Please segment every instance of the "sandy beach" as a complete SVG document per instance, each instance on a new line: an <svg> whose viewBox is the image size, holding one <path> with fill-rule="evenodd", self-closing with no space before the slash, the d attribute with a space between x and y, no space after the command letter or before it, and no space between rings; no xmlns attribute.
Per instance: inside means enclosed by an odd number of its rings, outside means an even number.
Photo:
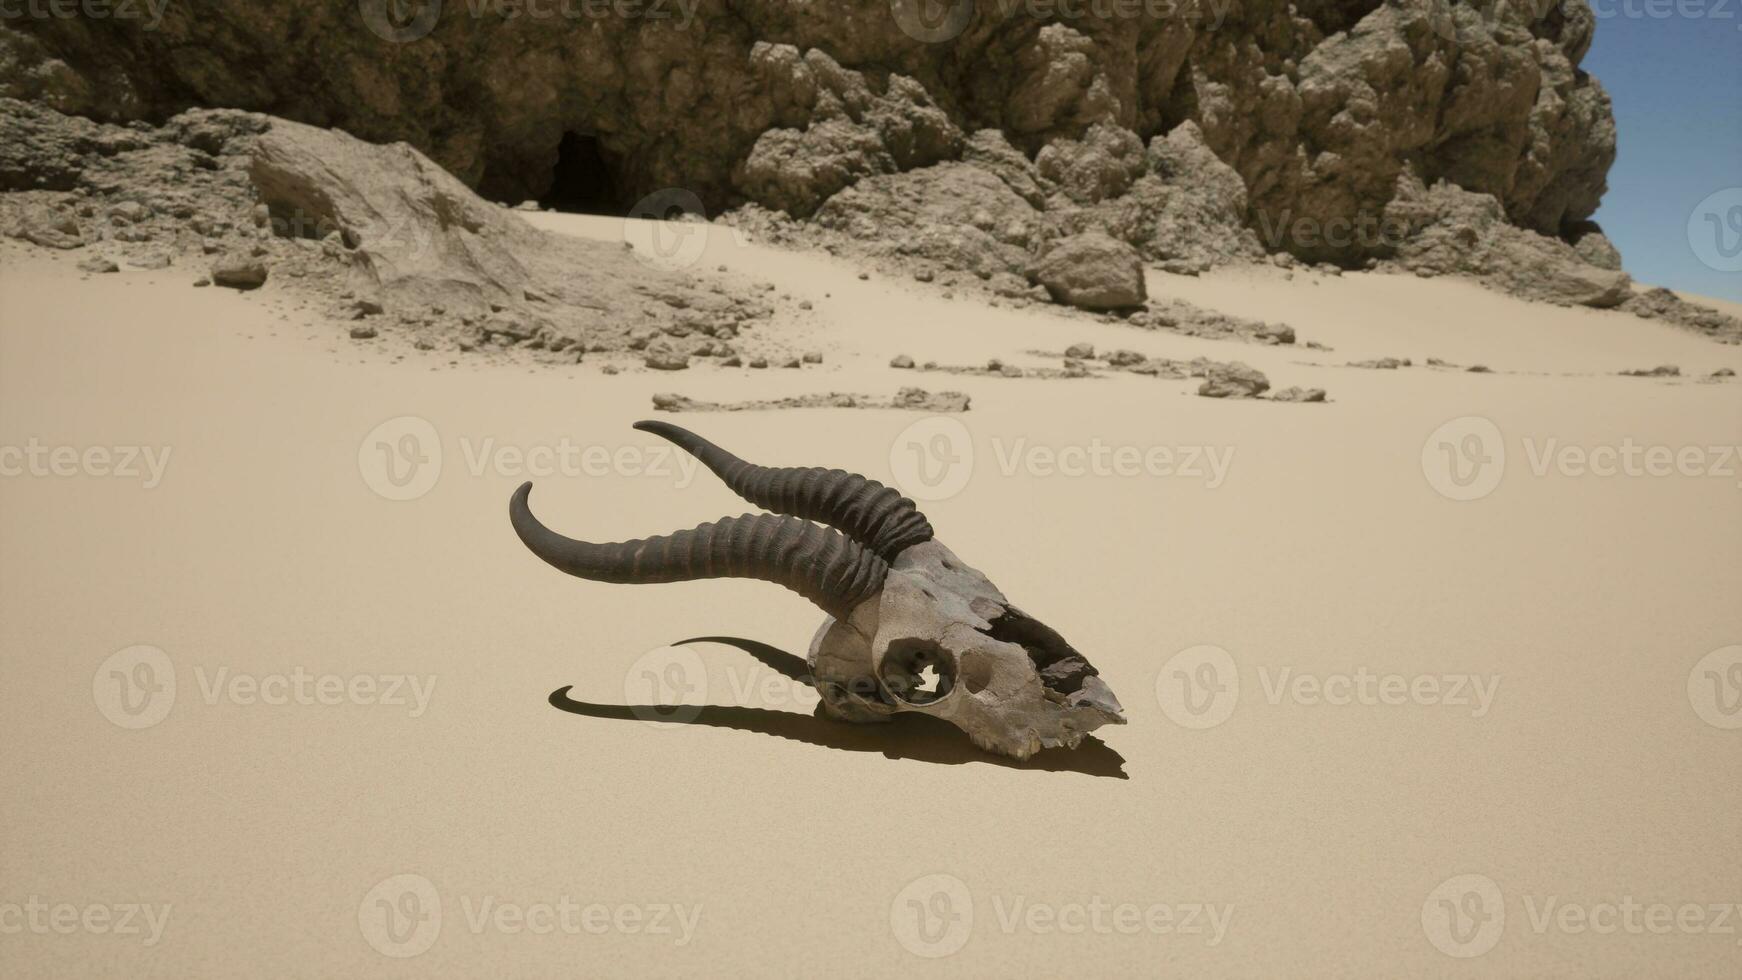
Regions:
<svg viewBox="0 0 1742 980"><path fill-rule="evenodd" d="M889 975L1462 976L1471 964L1515 976L1722 976L1737 967L1742 761L1732 674L1742 670L1742 383L1742 350L1629 314L1531 304L1450 279L1247 267L1188 277L1149 271L1149 291L1238 316L1285 321L1327 351L1190 338L1041 309L996 308L710 228L704 267L761 279L814 305L793 330L826 356L815 371L587 372L351 343L279 291L193 290L182 267L83 277L69 260L6 245L0 262L0 445L17 448L0 483L0 779L0 956L8 976ZM506 500L527 478L551 527L596 541L644 536L751 509L690 460L632 428L659 391L726 400L835 391L889 394L908 383L969 393L964 415L833 409L677 416L675 420L752 461L853 469L912 494L950 547L1089 656L1124 704L1130 723L1022 764L984 753L945 725L844 726L812 717L815 693L780 672L803 654L822 615L795 594L745 579L622 587L559 576L527 553L507 525ZM1075 342L1160 356L1245 361L1281 385L1324 387L1324 405L1200 399L1196 383L1123 375L1065 381L894 371L889 358L1026 365ZM545 228L616 241L616 219L533 215ZM1444 912L1492 887L1500 898L1463 923ZM1345 366L1378 356L1413 360L1395 371ZM1616 375L1674 363L1680 378Z"/></svg>

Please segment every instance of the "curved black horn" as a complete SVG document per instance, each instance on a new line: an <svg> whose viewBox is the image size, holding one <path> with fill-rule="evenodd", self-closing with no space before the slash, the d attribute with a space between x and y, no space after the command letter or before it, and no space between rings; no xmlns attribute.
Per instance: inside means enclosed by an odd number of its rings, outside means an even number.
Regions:
<svg viewBox="0 0 1742 980"><path fill-rule="evenodd" d="M537 556L563 572L587 579L628 584L661 583L720 577L748 577L771 581L796 591L839 620L847 617L855 606L880 591L889 568L883 560L837 532L794 518L764 514L727 518L671 534L615 543L597 544L568 538L546 528L531 512L528 504L531 482L523 484L511 498L510 517L519 538Z"/></svg>
<svg viewBox="0 0 1742 980"><path fill-rule="evenodd" d="M749 463L690 431L663 421L639 421L633 428L660 435L696 457L742 498L774 512L821 522L837 528L887 561L893 561L906 547L933 539L933 528L911 500L883 484L843 470L814 467L767 467Z"/></svg>

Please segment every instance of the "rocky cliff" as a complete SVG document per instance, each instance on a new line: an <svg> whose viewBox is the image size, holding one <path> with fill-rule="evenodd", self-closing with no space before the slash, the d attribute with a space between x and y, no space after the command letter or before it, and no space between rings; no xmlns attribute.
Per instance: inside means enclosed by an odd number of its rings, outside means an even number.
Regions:
<svg viewBox="0 0 1742 980"><path fill-rule="evenodd" d="M1036 169L1042 183L1014 189L1039 207L1050 194L1068 223L1091 224L1135 207L1173 221L1198 209L1237 210L1236 243L1221 229L1217 252L1263 249L1348 264L1394 250L1382 221L1400 186L1447 184L1494 199L1507 224L1574 241L1600 200L1615 138L1607 96L1579 67L1595 23L1585 0L1468 3L1427 0L933 0L293 0L275 2L115 0L105 16L22 16L0 25L0 93L108 122L161 121L190 106L237 107L344 130L369 141L407 140L487 197L619 211L653 190L692 190L711 212L747 202L806 218L861 180L964 159L1021 176ZM1218 187L1209 204L1177 200L1192 177L1165 172L1167 159L1189 160L1202 146L1233 171L1244 188ZM1153 226L1121 236L1155 259ZM1191 122L1189 140L1156 146Z"/></svg>

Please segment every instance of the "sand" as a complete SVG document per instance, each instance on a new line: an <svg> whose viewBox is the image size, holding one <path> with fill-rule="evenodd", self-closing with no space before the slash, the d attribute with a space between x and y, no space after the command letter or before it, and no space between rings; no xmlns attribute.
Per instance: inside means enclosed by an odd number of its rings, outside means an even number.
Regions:
<svg viewBox="0 0 1742 980"><path fill-rule="evenodd" d="M1285 320L1332 352L1189 339L1040 310L994 309L822 257L776 253L715 230L705 260L810 299L820 369L618 374L375 353L261 294L190 288L185 268L80 278L69 260L7 251L0 267L0 447L147 447L168 463L153 476L20 474L0 477L0 931L5 976L911 975L1733 975L1738 959L1742 729L1699 697L1712 652L1742 642L1742 462L1709 476L1596 475L1532 463L1549 447L1694 447L1713 470L1742 439L1742 384L1693 378L1742 364L1742 351L1625 315L1527 305L1463 283L1259 269L1191 279L1154 274L1151 290L1240 316ZM1131 717L1085 749L1010 764L924 724L852 729L811 719L807 693L735 646L677 640L736 636L801 656L822 614L788 591L745 580L627 588L565 578L528 555L507 527L506 499L544 449L573 449L569 474L538 472L534 506L551 526L598 539L657 533L748 509L702 470L685 469L630 427L658 390L723 400L836 390L884 393L913 382L971 393L963 456L921 504L946 543L1094 660ZM840 466L916 487L912 435L956 434L909 412L817 410L680 417L679 421L753 461ZM886 368L892 354L968 364L1079 341L1160 355L1245 360L1283 385L1326 387L1325 405L1210 401L1187 383L1126 376L1072 382L921 375ZM1473 492L1422 461L1430 433L1469 415L1492 421L1507 453L1490 493ZM551 694L606 707L650 701L653 677L682 680L689 700L751 710L702 712L683 725L554 709ZM1029 451L1102 448L1170 451L1172 468L1062 475ZM397 485L381 469L409 431L404 415L428 422L442 462ZM1202 644L1226 651L1239 691L1184 706L1180 676L1219 662ZM1340 367L1378 355L1488 364L1497 374ZM138 659L174 666L174 699L123 685ZM612 238L614 221L539 215L541 224ZM1612 374L1667 361L1691 377L1665 382ZM1456 448L1478 430L1466 421L1436 437ZM1452 929L1442 898L1475 913Z"/></svg>

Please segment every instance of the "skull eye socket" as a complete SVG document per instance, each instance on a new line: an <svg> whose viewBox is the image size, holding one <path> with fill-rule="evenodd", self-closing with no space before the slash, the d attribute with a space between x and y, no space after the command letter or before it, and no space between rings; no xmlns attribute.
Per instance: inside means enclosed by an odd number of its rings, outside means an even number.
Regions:
<svg viewBox="0 0 1742 980"><path fill-rule="evenodd" d="M880 678L885 690L903 703L914 705L931 704L948 695L954 688L957 678L954 658L939 645L925 640L912 639L893 642L883 657L880 669Z"/></svg>

